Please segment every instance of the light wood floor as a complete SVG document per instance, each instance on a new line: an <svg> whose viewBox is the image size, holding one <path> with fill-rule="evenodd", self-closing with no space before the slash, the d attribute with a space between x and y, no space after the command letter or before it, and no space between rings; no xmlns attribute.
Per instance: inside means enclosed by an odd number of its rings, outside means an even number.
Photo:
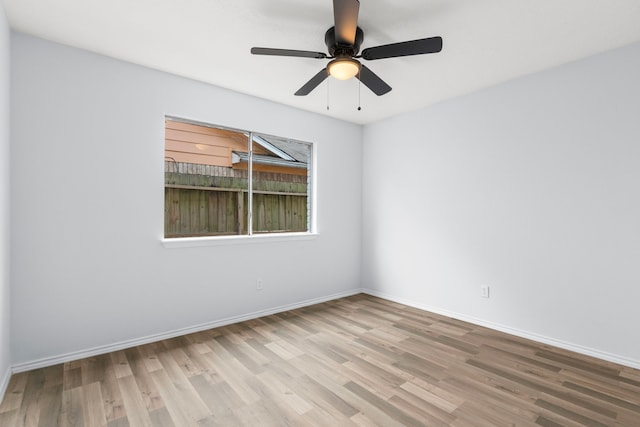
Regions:
<svg viewBox="0 0 640 427"><path fill-rule="evenodd" d="M640 371L568 352L366 295L356 296L73 362L13 375L0 408L0 426L236 426L401 426L640 426Z"/></svg>

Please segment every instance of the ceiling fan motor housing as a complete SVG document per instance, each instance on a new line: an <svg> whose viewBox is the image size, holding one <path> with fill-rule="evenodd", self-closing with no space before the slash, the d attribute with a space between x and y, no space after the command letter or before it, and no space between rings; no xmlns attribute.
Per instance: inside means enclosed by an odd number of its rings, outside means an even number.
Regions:
<svg viewBox="0 0 640 427"><path fill-rule="evenodd" d="M363 30L359 27L356 28L355 40L353 45L347 44L340 44L336 42L335 27L330 27L325 34L325 43L328 49L330 56L337 57L353 57L359 52L363 39Z"/></svg>

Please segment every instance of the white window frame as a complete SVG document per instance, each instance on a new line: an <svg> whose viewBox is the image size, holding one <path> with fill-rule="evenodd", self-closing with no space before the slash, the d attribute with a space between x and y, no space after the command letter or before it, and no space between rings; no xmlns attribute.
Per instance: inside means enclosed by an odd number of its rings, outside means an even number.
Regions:
<svg viewBox="0 0 640 427"><path fill-rule="evenodd" d="M311 183L307 188L308 208L308 232L253 233L252 213L253 209L252 198L253 135L265 138L283 138L260 132L250 131L188 119L176 116L166 115L164 119L189 124L208 127L242 133L248 135L249 163L248 176L252 179L248 179L248 203L247 234L237 235L178 237L164 237L165 230L164 219L164 167L163 170L162 190L163 198L163 210L161 242L165 248L201 247L226 245L264 243L288 241L315 240L318 236L317 217L317 147L315 143L292 138L288 138L296 142L311 145L311 160L309 164L310 169L308 173ZM163 159L165 148L163 143Z"/></svg>

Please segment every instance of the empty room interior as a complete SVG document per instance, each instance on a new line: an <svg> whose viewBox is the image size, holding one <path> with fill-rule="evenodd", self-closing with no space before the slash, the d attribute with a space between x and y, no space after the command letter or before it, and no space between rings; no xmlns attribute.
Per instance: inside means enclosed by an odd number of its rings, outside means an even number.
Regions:
<svg viewBox="0 0 640 427"><path fill-rule="evenodd" d="M2 0L0 12L0 426L405 426L640 426L640 1L475 1L470 0L385 2L376 0L251 1L162 1Z"/></svg>

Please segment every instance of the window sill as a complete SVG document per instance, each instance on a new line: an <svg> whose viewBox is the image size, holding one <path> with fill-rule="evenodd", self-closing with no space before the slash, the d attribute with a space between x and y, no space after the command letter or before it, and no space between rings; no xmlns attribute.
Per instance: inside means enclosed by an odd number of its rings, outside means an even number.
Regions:
<svg viewBox="0 0 640 427"><path fill-rule="evenodd" d="M317 239L318 233L311 233L304 232L300 233L289 233L263 234L235 236L199 237L175 238L162 238L161 243L166 248L208 247L213 246L239 244L269 243L276 242L311 240Z"/></svg>

